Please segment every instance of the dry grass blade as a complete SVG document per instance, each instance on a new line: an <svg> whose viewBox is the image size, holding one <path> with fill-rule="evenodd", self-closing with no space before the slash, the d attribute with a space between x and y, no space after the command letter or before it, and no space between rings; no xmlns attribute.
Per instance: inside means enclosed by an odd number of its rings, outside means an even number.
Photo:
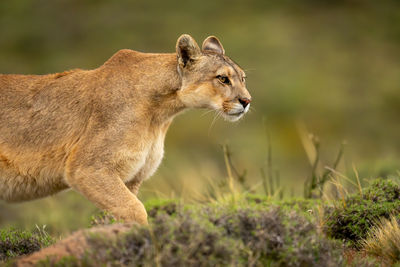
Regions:
<svg viewBox="0 0 400 267"><path fill-rule="evenodd" d="M228 175L232 175L231 176L233 180L235 174L237 180L240 184L245 190L248 190L248 188L245 183L246 181L247 170L245 170L241 173L239 173L239 172L233 163L232 158L232 154L228 146L228 145L225 144L223 147L225 164L226 164L228 168L228 165L230 170L229 169Z"/></svg>
<svg viewBox="0 0 400 267"><path fill-rule="evenodd" d="M353 171L354 171L358 186L359 192L362 197L363 194L362 189L360 181L359 174L353 162L352 168L353 166Z"/></svg>
<svg viewBox="0 0 400 267"><path fill-rule="evenodd" d="M368 253L380 257L385 260L390 261L390 263L394 263L400 261L400 229L398 220L395 216L391 216L390 220L384 219L377 223L375 227L370 231L368 238L362 241L363 249Z"/></svg>
<svg viewBox="0 0 400 267"><path fill-rule="evenodd" d="M224 159L227 172L228 176L228 185L233 198L235 199L235 194L236 196L237 191L234 185L234 180L232 172L232 170L229 158L229 151L227 145L223 145Z"/></svg>
<svg viewBox="0 0 400 267"><path fill-rule="evenodd" d="M304 122L299 120L296 124L299 136L306 154L309 161L310 165L313 165L316 161L317 155L317 151L314 143L313 142L312 138L310 138L310 135L308 131Z"/></svg>
<svg viewBox="0 0 400 267"><path fill-rule="evenodd" d="M346 196L350 195L349 194L348 192L341 182L339 178L339 176L331 176L331 180L330 183L332 183L336 188L340 196L341 202L342 200L343 207L346 207Z"/></svg>
<svg viewBox="0 0 400 267"><path fill-rule="evenodd" d="M352 185L356 187L358 187L358 185L348 177L336 170L327 166L325 168L331 172L332 173L344 179Z"/></svg>

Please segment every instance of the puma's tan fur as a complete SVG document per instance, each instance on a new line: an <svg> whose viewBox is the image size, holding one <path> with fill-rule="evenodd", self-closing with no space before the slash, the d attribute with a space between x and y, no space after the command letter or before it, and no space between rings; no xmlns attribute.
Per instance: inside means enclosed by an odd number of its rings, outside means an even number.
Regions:
<svg viewBox="0 0 400 267"><path fill-rule="evenodd" d="M225 55L221 43L213 36L205 40L201 50L190 35L183 35L177 40L176 53L168 54L152 54L126 50L119 51L100 67L93 70L75 70L49 75L0 75L0 199L8 201L23 201L47 196L68 188L75 189L101 208L109 211L118 218L144 224L148 221L146 211L136 195L142 181L154 173L163 158L163 143L168 128L175 115L187 108L210 108L222 113L228 120L238 120L247 110L250 96L245 86L243 71Z"/></svg>

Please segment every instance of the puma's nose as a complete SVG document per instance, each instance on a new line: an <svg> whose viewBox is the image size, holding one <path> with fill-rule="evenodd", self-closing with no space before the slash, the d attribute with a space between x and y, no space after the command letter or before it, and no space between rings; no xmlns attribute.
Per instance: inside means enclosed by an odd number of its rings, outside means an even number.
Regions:
<svg viewBox="0 0 400 267"><path fill-rule="evenodd" d="M246 107L251 101L251 99L245 98L239 98L238 100L243 107L243 108L247 108Z"/></svg>

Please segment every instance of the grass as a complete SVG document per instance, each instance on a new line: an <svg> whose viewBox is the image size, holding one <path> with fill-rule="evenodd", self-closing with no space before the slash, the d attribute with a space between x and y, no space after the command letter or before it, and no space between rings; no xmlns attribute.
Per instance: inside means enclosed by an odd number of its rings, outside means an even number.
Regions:
<svg viewBox="0 0 400 267"><path fill-rule="evenodd" d="M328 239L321 234L311 218L305 212L283 209L272 203L256 202L242 199L234 205L227 203L215 203L204 205L184 205L176 201L153 203L149 211L150 219L150 227L133 227L130 231L113 242L98 236L89 236L90 248L83 259L67 259L64 261L79 263L88 266L97 266L99 262L106 265L145 266L256 266L262 265L273 266L340 266L343 261L341 246L339 242ZM47 264L54 264L48 259Z"/></svg>
<svg viewBox="0 0 400 267"><path fill-rule="evenodd" d="M133 226L129 232L112 239L99 235L86 236L89 246L84 257L66 257L56 262L50 258L41 262L42 266L96 266L100 263L107 265L162 266L261 266L376 266L376 257L392 264L398 262L394 229L399 225L392 223L373 227L376 221L400 215L400 186L389 179L376 179L367 188L362 188L358 172L354 169L357 183L339 173L336 168L342 156L343 147L341 147L332 168L324 168L320 163L320 151L314 142L314 159L310 161L312 168L309 182L304 185L306 194L304 198L284 198L285 189L279 183L279 176L273 169L271 147L267 157L267 169L259 186L263 188L263 194L249 186L246 170L240 172L234 163L233 156L227 145L222 146L227 176L224 180L209 180L205 191L190 186L181 191L194 192L191 198L168 199L164 198L151 199L145 203L149 218L149 227ZM18 256L31 253L51 244L53 240L44 230L38 228L33 232L21 232L14 229L4 229L0 250L3 254L1 260L9 260ZM121 223L109 214L101 212L91 218L91 226ZM325 196L328 183L333 183L340 198L336 200L328 200ZM340 177L351 183L358 189L356 194L349 194L345 184L341 182ZM374 258L366 257L371 254Z"/></svg>
<svg viewBox="0 0 400 267"><path fill-rule="evenodd" d="M70 190L50 197L27 202L10 204L6 203L0 203L0 228L5 228L14 227L20 229L30 229L35 225L46 225L46 231L53 236L62 237L81 228L87 228L90 224L90 216L98 210L93 204L76 191Z"/></svg>
<svg viewBox="0 0 400 267"><path fill-rule="evenodd" d="M363 252L393 264L398 261L398 248L395 243L397 222L383 220L400 214L400 186L389 179L376 179L367 187L363 189L357 172L355 171L357 183L352 182L358 191L354 194L350 194L337 176L343 176L346 180L351 181L335 170L342 154L342 147L332 167L323 173L321 166L317 170L319 151L315 147L315 155L310 182L305 185L310 194L303 198L282 198L284 191L275 180L277 176L273 175L271 154L269 151L268 170L263 183L258 185L264 187L264 194L257 194L248 184L246 171L240 172L234 164L230 149L225 144L223 148L227 177L221 181L209 180L208 188L200 198L185 199L181 198L176 199L156 198L144 203L149 216L149 227L134 226L128 233L119 236L115 239L109 239L99 235L85 237L90 245L83 258L67 257L57 262L47 259L40 263L44 266L97 266L99 262L106 265L163 266L260 266L375 266L377 259L364 256ZM37 228L32 232L9 229L2 230L0 249L3 261L17 256L31 253L51 244L54 240L42 229ZM92 217L90 226L120 223L112 215L102 212ZM340 192L340 199L328 201L324 196L324 187L329 182L336 184L336 192ZM377 221L383 222L375 227Z"/></svg>
<svg viewBox="0 0 400 267"><path fill-rule="evenodd" d="M49 236L45 230L45 227L41 228L37 226L35 230L31 231L22 231L14 228L10 228L0 229L0 262L22 255L29 254L33 252L37 251L44 247L51 245L55 240L50 236Z"/></svg>
<svg viewBox="0 0 400 267"><path fill-rule="evenodd" d="M395 216L392 216L388 219L381 219L372 229L369 233L367 238L363 240L361 244L364 250L369 254L376 256L385 261L389 264L393 264L400 261L400 236L399 215Z"/></svg>
<svg viewBox="0 0 400 267"><path fill-rule="evenodd" d="M133 226L130 231L113 240L97 235L87 235L87 240L90 245L83 258L67 257L56 263L50 258L41 262L39 266L96 266L100 263L112 266L118 265L131 266L326 266L377 266L378 262L383 260L391 264L398 261L398 248L395 237L399 234L397 221L383 221L378 226L374 226L377 219L396 213L398 193L398 186L391 181L379 179L363 190L361 194L349 195L345 200L346 206L341 202L335 206L321 199L271 199L269 195L238 194L234 201L228 199L206 203L185 203L181 200L154 199L145 203L149 216L149 227ZM3 229L2 240L8 240L6 244L13 244L12 249L8 249L3 260L30 253L50 244L54 241L44 231L26 232L22 233L11 229ZM111 215L102 213L92 218L92 226L119 223ZM325 208L325 212L321 212L321 208Z"/></svg>

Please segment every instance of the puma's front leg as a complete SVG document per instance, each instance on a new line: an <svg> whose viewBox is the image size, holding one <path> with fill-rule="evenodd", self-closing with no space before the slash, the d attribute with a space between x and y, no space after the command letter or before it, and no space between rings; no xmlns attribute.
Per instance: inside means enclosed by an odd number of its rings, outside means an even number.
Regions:
<svg viewBox="0 0 400 267"><path fill-rule="evenodd" d="M144 206L134 193L129 190L121 178L121 164L118 169L111 163L115 160L109 160L97 154L99 161L86 160L92 158L91 155L84 155L84 153L76 153L69 160L67 166L66 180L70 186L82 194L88 199L94 203L100 208L110 212L118 219L121 219L127 222L136 222L140 224L147 224L147 214Z"/></svg>

